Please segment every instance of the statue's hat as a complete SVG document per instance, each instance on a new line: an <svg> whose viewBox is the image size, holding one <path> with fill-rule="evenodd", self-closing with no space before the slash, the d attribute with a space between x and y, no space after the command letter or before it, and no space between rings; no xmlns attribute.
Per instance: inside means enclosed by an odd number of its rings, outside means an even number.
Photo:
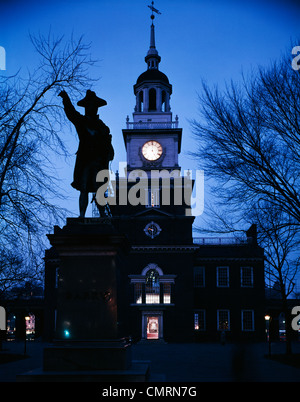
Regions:
<svg viewBox="0 0 300 402"><path fill-rule="evenodd" d="M86 107L86 104L89 102L95 102L98 107L101 107L107 105L107 103L105 100L98 97L97 97L95 92L90 90L87 90L86 92L86 96L81 100L77 102L78 107L79 106Z"/></svg>

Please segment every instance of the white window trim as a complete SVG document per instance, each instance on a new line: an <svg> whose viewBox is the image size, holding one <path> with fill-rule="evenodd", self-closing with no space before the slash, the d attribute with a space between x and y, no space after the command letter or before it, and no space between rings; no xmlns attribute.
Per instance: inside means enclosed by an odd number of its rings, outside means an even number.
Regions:
<svg viewBox="0 0 300 402"><path fill-rule="evenodd" d="M242 310L241 311L241 328L243 332L251 332L255 331L254 318L254 310L250 309L244 309ZM245 329L243 328L244 324L243 316L244 312L251 312L252 318L252 328L250 329Z"/></svg>
<svg viewBox="0 0 300 402"><path fill-rule="evenodd" d="M230 322L230 310L228 309L218 309L217 312L217 330L219 331L223 331L223 329L220 329L219 326L219 315L220 311L227 311L228 313L228 329L225 329L225 331L230 331L231 327Z"/></svg>
<svg viewBox="0 0 300 402"><path fill-rule="evenodd" d="M155 208L153 207L159 208L160 206L160 192L159 188L153 188L155 189L149 188L148 188L144 191L146 191L146 208Z"/></svg>
<svg viewBox="0 0 300 402"><path fill-rule="evenodd" d="M246 288L252 288L254 287L253 272L253 267L249 266L244 266L240 268L240 279L241 287ZM243 285L243 280L242 282L243 277L242 273L244 268L250 268L251 270L251 285Z"/></svg>
<svg viewBox="0 0 300 402"><path fill-rule="evenodd" d="M207 331L206 330L206 310L204 309L198 309L194 310L194 331L199 332ZM204 324L204 328L202 329L198 329L200 328L196 329L195 326L195 314L199 314L199 312L203 312ZM198 319L199 321L199 317L198 315Z"/></svg>
<svg viewBox="0 0 300 402"><path fill-rule="evenodd" d="M216 277L217 287L222 288L228 288L229 286L229 267L227 266L219 266L217 267L216 268ZM219 268L226 268L227 270L227 285L219 285Z"/></svg>

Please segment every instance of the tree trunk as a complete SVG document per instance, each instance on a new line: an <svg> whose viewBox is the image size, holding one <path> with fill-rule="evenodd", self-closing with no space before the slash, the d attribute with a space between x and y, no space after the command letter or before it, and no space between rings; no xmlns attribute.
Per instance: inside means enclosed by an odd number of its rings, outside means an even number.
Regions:
<svg viewBox="0 0 300 402"><path fill-rule="evenodd" d="M282 304L283 310L285 317L285 322L286 342L286 355L288 355L292 354L292 337L291 318L291 313L288 308L286 294L283 299L283 303Z"/></svg>

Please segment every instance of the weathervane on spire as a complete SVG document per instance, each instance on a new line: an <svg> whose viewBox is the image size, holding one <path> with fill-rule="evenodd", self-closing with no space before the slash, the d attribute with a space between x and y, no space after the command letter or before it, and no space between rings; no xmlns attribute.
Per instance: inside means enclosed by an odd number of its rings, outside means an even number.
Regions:
<svg viewBox="0 0 300 402"><path fill-rule="evenodd" d="M155 8L154 7L154 1L153 1L150 3L152 4L147 6L151 9L152 13L150 18L151 18L153 21L155 17L154 12L158 14L161 14L161 12Z"/></svg>

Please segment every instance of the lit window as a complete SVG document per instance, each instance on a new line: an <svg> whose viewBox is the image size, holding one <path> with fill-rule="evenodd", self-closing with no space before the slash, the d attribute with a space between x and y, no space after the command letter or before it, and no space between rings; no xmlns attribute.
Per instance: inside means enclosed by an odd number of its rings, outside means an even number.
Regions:
<svg viewBox="0 0 300 402"><path fill-rule="evenodd" d="M25 317L25 322L26 334L26 338L29 339L33 339L35 334L35 315L33 314L29 314L29 315Z"/></svg>
<svg viewBox="0 0 300 402"><path fill-rule="evenodd" d="M242 310L242 331L254 331L254 311L252 310Z"/></svg>
<svg viewBox="0 0 300 402"><path fill-rule="evenodd" d="M241 286L244 287L253 287L253 268L251 267L241 267Z"/></svg>
<svg viewBox="0 0 300 402"><path fill-rule="evenodd" d="M217 286L220 287L229 287L229 267L217 267Z"/></svg>
<svg viewBox="0 0 300 402"><path fill-rule="evenodd" d="M166 304L170 304L171 302L171 284L169 283L163 283L163 303Z"/></svg>
<svg viewBox="0 0 300 402"><path fill-rule="evenodd" d="M134 286L134 302L137 304L141 304L142 302L142 283L135 283Z"/></svg>
<svg viewBox="0 0 300 402"><path fill-rule="evenodd" d="M228 331L226 330L230 330L230 319L229 310L217 310L217 329L222 331L223 330Z"/></svg>
<svg viewBox="0 0 300 402"><path fill-rule="evenodd" d="M197 331L203 331L206 329L205 320L205 310L197 310L194 314L194 329Z"/></svg>
<svg viewBox="0 0 300 402"><path fill-rule="evenodd" d="M160 206L159 197L159 189L155 189L156 188L152 189L148 189L148 195L147 204L146 206L150 208L151 207L158 207Z"/></svg>
<svg viewBox="0 0 300 402"><path fill-rule="evenodd" d="M146 304L159 304L160 302L160 294L159 275L156 269L151 269L147 272L146 277L146 287L145 285L146 292Z"/></svg>
<svg viewBox="0 0 300 402"><path fill-rule="evenodd" d="M205 267L194 267L194 287L204 287L205 285Z"/></svg>

